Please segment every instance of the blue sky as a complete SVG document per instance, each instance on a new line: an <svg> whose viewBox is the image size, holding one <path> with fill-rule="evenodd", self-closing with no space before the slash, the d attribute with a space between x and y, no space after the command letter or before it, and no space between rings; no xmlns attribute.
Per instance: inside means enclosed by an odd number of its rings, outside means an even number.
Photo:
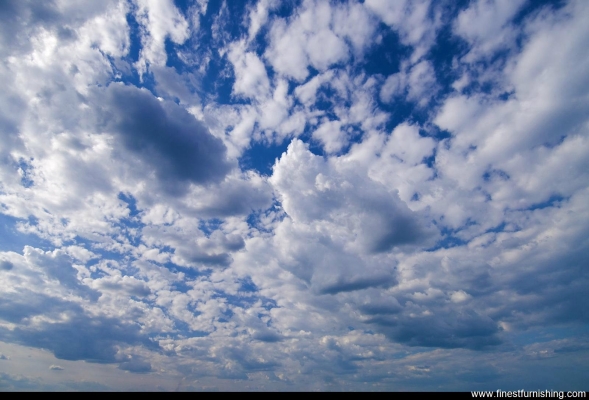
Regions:
<svg viewBox="0 0 589 400"><path fill-rule="evenodd" d="M0 351L0 390L519 390L586 390L588 373L589 133L589 3L582 1L481 0L461 1L226 1L110 0L101 2L9 0L0 4Z"/></svg>

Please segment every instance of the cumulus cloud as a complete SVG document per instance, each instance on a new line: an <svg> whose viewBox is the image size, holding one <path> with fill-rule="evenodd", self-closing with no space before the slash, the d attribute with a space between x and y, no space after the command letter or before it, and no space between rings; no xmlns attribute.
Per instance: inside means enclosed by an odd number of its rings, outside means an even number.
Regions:
<svg viewBox="0 0 589 400"><path fill-rule="evenodd" d="M204 184L221 180L231 167L226 158L226 148L220 140L212 136L201 123L185 110L170 102L160 102L151 94L145 90L113 83L105 92L105 103L110 107L101 116L105 122L104 131L116 134L124 148L133 154L155 171L161 186L172 192L179 190L177 182L190 182L198 184Z"/></svg>
<svg viewBox="0 0 589 400"><path fill-rule="evenodd" d="M424 1L304 1L296 5L263 0L245 5L231 2L111 1L88 5L66 0L44 3L4 1L0 6L0 230L5 236L0 251L0 360L10 359L11 374L0 373L0 387L17 390L121 389L334 390L392 389L471 390L473 386L583 386L588 368L585 339L589 224L587 176L589 83L587 3L573 0L549 6L521 1L473 1L461 5ZM83 381L90 374L100 382Z"/></svg>
<svg viewBox="0 0 589 400"><path fill-rule="evenodd" d="M410 211L398 198L395 192L391 193L377 183L368 181L364 177L356 175L353 164L347 165L334 159L332 164L326 162L306 149L302 142L296 140L291 143L287 152L275 166L271 182L279 190L284 211L295 221L307 222L322 221L334 224L333 228L350 226L354 232L355 242L362 243L361 247L370 252L388 251L395 246L418 242L427 234ZM342 230L341 235L347 234Z"/></svg>
<svg viewBox="0 0 589 400"><path fill-rule="evenodd" d="M494 2L482 1L472 2L467 9L462 10L456 19L454 25L454 32L470 42L471 48L466 58L468 60L475 60L482 56L490 56L493 52L504 46L512 46L516 35L516 30L509 24L516 14L525 4L525 0L513 1L503 1L499 0Z"/></svg>
<svg viewBox="0 0 589 400"><path fill-rule="evenodd" d="M144 373L148 373L152 371L151 364L142 360L138 359L131 359L131 360L120 363L118 367L122 370L134 373L140 374Z"/></svg>
<svg viewBox="0 0 589 400"><path fill-rule="evenodd" d="M395 97L402 96L408 100L417 102L421 106L425 106L436 93L438 86L436 81L435 72L431 63L427 61L422 61L417 64L410 67L407 71L403 71L392 75L387 78L381 89L380 96L381 100L385 102L389 102Z"/></svg>
<svg viewBox="0 0 589 400"><path fill-rule="evenodd" d="M176 44L181 44L189 38L189 24L184 16L176 7L173 2L168 0L164 1L138 0L136 3L137 8L135 14L137 19L144 27L142 38L143 45L140 58L136 64L140 74L144 74L147 70L148 65L164 66L168 56L165 49L165 41L167 39Z"/></svg>
<svg viewBox="0 0 589 400"><path fill-rule="evenodd" d="M308 65L322 72L333 64L346 60L349 56L349 50L344 40L333 31L332 15L333 11L329 3L321 2L307 1L302 4L302 9L292 18L288 20L277 18L272 23L269 34L270 45L265 54L272 67L278 72L288 77L299 81L305 79L308 75ZM340 13L339 18L343 18Z"/></svg>
<svg viewBox="0 0 589 400"><path fill-rule="evenodd" d="M17 328L13 331L3 330L0 334L3 340L19 343L29 346L50 349L58 359L69 360L84 360L89 362L106 363L112 363L117 362L116 354L118 343L142 343L150 347L154 347L147 338L140 335L138 328L127 323L122 323L115 319L98 319L80 315L62 323L46 324L40 324L39 329L32 329L28 327Z"/></svg>
<svg viewBox="0 0 589 400"><path fill-rule="evenodd" d="M422 57L434 43L436 36L436 32L440 26L440 15L429 0L388 2L384 0L366 0L366 7L370 10L384 22L393 29L398 32L402 42L415 48L411 59L415 61Z"/></svg>

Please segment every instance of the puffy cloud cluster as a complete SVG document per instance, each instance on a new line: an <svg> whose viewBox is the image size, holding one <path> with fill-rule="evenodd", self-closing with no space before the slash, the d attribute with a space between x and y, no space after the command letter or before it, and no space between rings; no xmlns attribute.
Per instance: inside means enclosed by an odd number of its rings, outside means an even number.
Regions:
<svg viewBox="0 0 589 400"><path fill-rule="evenodd" d="M112 1L96 3L4 1L0 6L0 235L0 387L10 390L223 389L280 390L307 389L484 389L513 385L582 388L588 367L586 339L589 238L589 136L588 6L581 0L539 6L526 1L476 0L459 6L445 2L305 1L295 5L263 0L242 5L230 2Z"/></svg>

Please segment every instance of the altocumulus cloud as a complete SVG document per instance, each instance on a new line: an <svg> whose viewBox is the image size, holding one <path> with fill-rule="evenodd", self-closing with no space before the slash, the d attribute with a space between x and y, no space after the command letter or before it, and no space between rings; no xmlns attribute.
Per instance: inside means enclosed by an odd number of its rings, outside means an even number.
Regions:
<svg viewBox="0 0 589 400"><path fill-rule="evenodd" d="M402 1L171 1L120 0L87 2L3 1L0 5L0 273L0 386L9 390L207 390L212 389L305 390L482 390L500 387L586 389L589 260L589 56L589 5L582 0L553 2L472 0L464 2Z"/></svg>

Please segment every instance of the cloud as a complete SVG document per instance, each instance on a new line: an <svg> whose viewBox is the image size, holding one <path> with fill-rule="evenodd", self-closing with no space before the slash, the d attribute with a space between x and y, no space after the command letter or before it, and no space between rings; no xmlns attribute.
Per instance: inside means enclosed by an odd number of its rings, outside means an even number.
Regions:
<svg viewBox="0 0 589 400"><path fill-rule="evenodd" d="M235 82L233 86L233 92L237 95L243 95L247 97L258 98L265 98L269 93L270 85L264 64L254 52L246 52L241 47L245 44L242 42L234 45L228 55L230 61L232 62L236 76Z"/></svg>
<svg viewBox="0 0 589 400"><path fill-rule="evenodd" d="M148 65L162 66L166 65L167 55L165 48L165 41L167 39L176 44L183 44L188 38L190 33L189 29L189 25L184 16L176 7L173 2L168 0L163 1L137 0L136 7L135 17L139 23L143 25L145 29L141 38L143 46L139 59L135 65L142 76L147 70Z"/></svg>
<svg viewBox="0 0 589 400"><path fill-rule="evenodd" d="M412 216L410 211L394 192L390 192L383 186L365 178L344 161L335 160L327 162L312 154L301 141L296 140L291 143L288 150L275 166L273 175L270 180L274 187L279 191L284 210L295 222L308 223L318 222L332 225L332 229L339 230L341 235L347 235L344 227L349 226L354 237L359 238L352 241L365 251L377 253L389 251L395 246L418 243L428 235L425 228L421 227L417 217Z"/></svg>
<svg viewBox="0 0 589 400"><path fill-rule="evenodd" d="M385 23L393 29L398 32L402 43L414 47L411 59L414 62L423 57L435 41L437 31L441 24L439 12L435 8L435 4L428 0L414 1L416 2L407 1L389 2L385 0L366 0L366 7Z"/></svg>
<svg viewBox="0 0 589 400"><path fill-rule="evenodd" d="M471 311L469 312L454 312L434 317L430 314L424 314L406 319L396 316L385 316L373 317L366 322L374 324L394 340L412 346L419 346L449 348L462 347L478 349L499 345L501 341L498 336L499 328L496 323L489 318Z"/></svg>
<svg viewBox="0 0 589 400"><path fill-rule="evenodd" d="M131 359L130 361L126 361L119 364L119 369L130 372L139 374L143 374L151 372L152 368L150 363L139 359Z"/></svg>
<svg viewBox="0 0 589 400"><path fill-rule="evenodd" d="M430 61L422 61L412 66L407 71L403 71L389 76L381 88L380 97L383 102L391 102L394 97L402 96L408 100L417 102L421 107L425 107L438 90L434 68Z"/></svg>
<svg viewBox="0 0 589 400"><path fill-rule="evenodd" d="M583 327L589 319L586 308L589 214L587 117L589 84L587 2L569 0L556 6L522 2L472 1L462 5L424 1L405 2L365 1L236 4L111 1L89 6L67 0L47 3L5 2L0 5L0 83L0 208L6 244L0 255L0 348L10 356L10 374L0 374L0 386L12 390L126 389L327 390L395 389L461 390L525 384L582 387L588 367ZM98 383L81 380L81 376L95 376Z"/></svg>
<svg viewBox="0 0 589 400"><path fill-rule="evenodd" d="M509 24L521 8L526 4L525 0L511 1L498 0L493 2L483 1L472 2L469 7L461 11L454 23L454 32L458 35L467 40L471 46L469 53L466 55L465 60L473 61L481 57L489 57L494 51L506 46L512 46L516 35L516 30Z"/></svg>
<svg viewBox="0 0 589 400"><path fill-rule="evenodd" d="M145 337L139 333L139 328L131 324L107 317L99 318L82 315L75 315L66 322L56 323L42 323L35 328L25 327L20 327L12 331L3 330L0 334L3 340L14 342L29 346L47 349L54 353L56 358L66 360L82 360L99 363L116 363L117 345L121 343L135 344L140 343L152 348L155 346Z"/></svg>
<svg viewBox="0 0 589 400"><path fill-rule="evenodd" d="M112 84L104 91L105 102L109 108L101 112L105 121L104 131L117 135L125 149L138 157L145 164L154 170L162 187L173 193L182 190L182 183L206 184L220 181L232 166L226 159L226 148L220 140L212 136L201 123L185 110L170 102L160 102L146 90L120 84Z"/></svg>
<svg viewBox="0 0 589 400"><path fill-rule="evenodd" d="M4 270L7 271L11 270L14 266L10 261L8 261L2 260L0 263L0 270Z"/></svg>
<svg viewBox="0 0 589 400"><path fill-rule="evenodd" d="M330 4L322 2L305 1L296 16L288 20L280 18L275 18L271 24L269 35L269 46L265 53L265 57L276 71L290 78L300 81L307 77L309 65L320 71L326 70L329 66L348 59L349 55L348 47L343 39L335 34L332 28L332 10ZM340 14L340 19L344 17Z"/></svg>

